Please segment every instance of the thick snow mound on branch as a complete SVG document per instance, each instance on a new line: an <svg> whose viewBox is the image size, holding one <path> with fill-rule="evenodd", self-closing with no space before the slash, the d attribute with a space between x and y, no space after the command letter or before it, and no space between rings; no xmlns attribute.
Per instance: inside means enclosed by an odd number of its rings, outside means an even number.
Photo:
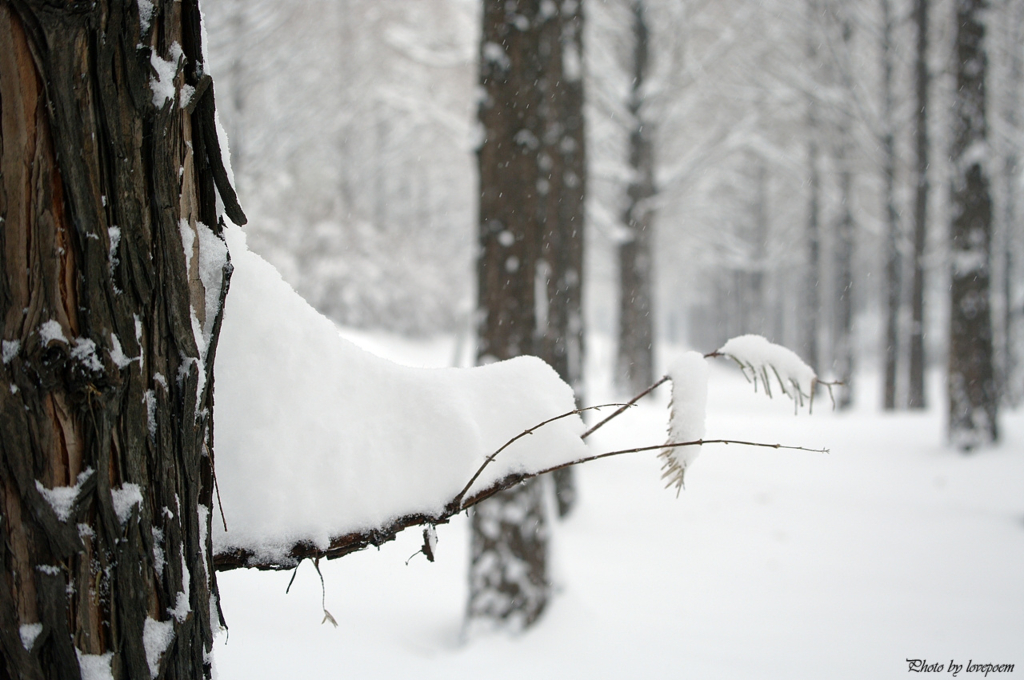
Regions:
<svg viewBox="0 0 1024 680"><path fill-rule="evenodd" d="M530 356L472 369L418 369L401 366L370 354L340 337L335 326L298 296L271 265L247 249L241 229L230 225L225 232L234 267L217 356L215 434L216 471L228 532L214 518L214 545L217 553L241 547L265 556L281 557L297 541L311 541L324 548L332 537L385 526L391 519L410 514L436 515L455 497L487 457L512 437L544 420L574 409L573 391L543 362ZM479 491L511 472L536 471L585 456L582 420L577 415L549 424L504 450L473 485Z"/></svg>

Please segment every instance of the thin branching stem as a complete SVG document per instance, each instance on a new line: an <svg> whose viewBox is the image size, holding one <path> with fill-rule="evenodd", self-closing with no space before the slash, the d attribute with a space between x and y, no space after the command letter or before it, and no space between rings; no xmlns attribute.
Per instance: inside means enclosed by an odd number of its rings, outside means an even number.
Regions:
<svg viewBox="0 0 1024 680"><path fill-rule="evenodd" d="M638 401L652 392L666 382L671 380L670 376L666 375L634 397L620 408L610 415L594 425L581 435L581 439L585 439L603 426L623 413L638 402ZM715 350L702 356L706 359L725 357L731 359L737 363L746 378L746 365L730 355Z"/></svg>
<svg viewBox="0 0 1024 680"><path fill-rule="evenodd" d="M516 435L487 457L469 481L453 501L457 506L462 500L487 466L503 451L520 439L528 435L532 435L538 429L558 420L577 415L585 411L615 406L626 407L622 404L613 403L586 407L573 410L548 419Z"/></svg>
<svg viewBox="0 0 1024 680"><path fill-rule="evenodd" d="M539 475L576 465L610 457L626 454L680 447L693 446L699 446L707 444L722 444L726 445L733 444L745 446L767 448L779 450L785 450L802 451L816 453L830 453L830 449L824 448L818 449L788 445L725 439L702 439L687 442L669 443L619 450L597 454L539 471L534 474Z"/></svg>
<svg viewBox="0 0 1024 680"><path fill-rule="evenodd" d="M467 499L463 498L465 493L448 503L440 514L433 516L416 514L397 518L383 528L335 537L327 548L318 547L308 543L297 543L292 549L288 558L278 561L269 561L245 550L215 555L217 569L222 571L242 567L253 567L263 569L289 569L297 567L294 560L312 559L317 567L316 560L322 557L335 559L372 545L377 546L394 539L399 532L412 526L427 524L437 525L447 523L450 518L500 492L535 477L572 466L614 456L676 447L709 444L733 444L773 449L828 453L828 449L812 449L803 447L736 440L709 439L686 442L663 444L613 451L589 456L532 473L512 473L500 479ZM330 620L325 608L325 621Z"/></svg>
<svg viewBox="0 0 1024 680"><path fill-rule="evenodd" d="M661 385L670 380L669 376L666 375L624 404L620 408L610 415L593 426L581 435L581 439L585 439L590 435L608 422L620 415L631 407L638 401Z"/></svg>
<svg viewBox="0 0 1024 680"><path fill-rule="evenodd" d="M612 403L576 409L545 420L516 435L486 458L466 485L437 516L414 514L397 518L382 528L335 537L328 548L317 547L309 543L297 543L292 549L287 559L279 561L263 561L255 555L244 550L215 555L215 561L218 571L243 567L267 569L298 568L294 560L312 559L319 574L318 558L334 559L372 545L378 546L394 538L397 533L408 527L425 524L436 525L446 523L450 518L500 492L535 477L573 466L615 456L689 446L712 444L735 445L816 453L829 453L828 448L817 449L798 446L729 439L703 439L686 442L667 443L612 451L588 456L531 473L517 472L506 475L468 498L467 495L487 467L503 451L520 439L553 422L579 414L585 411L609 407L618 407L616 411L593 426L580 436L585 439L601 427L623 413L641 399L669 380L666 375L625 404ZM731 355L715 351L704 355L705 358L727 357L737 363L748 380L765 382L766 392L770 393L770 382L766 369L762 376L750 365L751 374L747 373L748 366ZM803 395L795 382L792 388L798 399L808 397L813 400L813 387L810 395ZM831 397L831 387L842 383L815 381L828 389ZM790 394L776 370L772 367L784 393ZM325 621L335 622L325 608ZM325 590L322 590L322 598L325 605Z"/></svg>

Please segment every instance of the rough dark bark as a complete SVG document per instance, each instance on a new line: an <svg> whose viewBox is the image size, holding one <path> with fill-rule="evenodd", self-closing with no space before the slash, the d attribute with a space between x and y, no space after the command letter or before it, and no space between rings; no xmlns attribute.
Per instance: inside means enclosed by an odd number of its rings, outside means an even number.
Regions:
<svg viewBox="0 0 1024 680"><path fill-rule="evenodd" d="M0 677L79 679L81 655L106 655L113 678L209 678L213 628L219 625L209 526L212 489L212 370L222 305L230 273L225 247L213 247L224 259L219 276L199 278L200 233L222 244L215 201L218 188L233 218L244 223L222 165L215 126L212 87L203 69L199 10L195 0L155 2L153 14L140 22L138 3L113 0L60 3L0 0L0 168L0 318L3 324L3 363L0 381ZM142 634L155 627L174 634L160 658L147 658ZM157 64L174 72L170 99L154 96ZM24 648L19 632L42 626L30 649ZM75 501L63 507L53 499L61 493Z"/></svg>
<svg viewBox="0 0 1024 680"><path fill-rule="evenodd" d="M585 187L582 105L581 4L573 0L560 2L484 0L480 82L484 92L478 115L485 135L478 153L480 180L478 286L478 361L482 363L532 353L547 361L571 384L579 386L582 362L582 322L580 295L582 279L583 199ZM547 534L538 479L501 493L474 511L468 617L529 625L539 617L547 602L549 587L545 559ZM494 520L503 526L496 540L487 529ZM525 520L519 524L505 520L512 510ZM568 509L563 476L561 506Z"/></svg>
<svg viewBox="0 0 1024 680"><path fill-rule="evenodd" d="M623 215L625 239L619 246L619 327L615 378L618 389L629 394L639 393L654 381L653 268L652 248L654 213L652 202L656 189L654 173L653 130L644 113L644 90L647 86L649 65L649 32L643 0L632 2L633 40L632 88L626 105L632 121L629 142L629 164L632 175L627 190L627 206Z"/></svg>
<svg viewBox="0 0 1024 680"><path fill-rule="evenodd" d="M914 20L917 30L917 38L915 60L915 137L916 160L914 173L916 180L914 211L913 266L911 289L911 324L909 342L909 376L907 405L913 409L923 409L926 404L924 372L926 367L924 340L924 289L925 267L924 260L927 241L927 215L929 184L928 172L929 162L928 108L929 74L927 61L928 49L928 12L929 0L914 0Z"/></svg>
<svg viewBox="0 0 1024 680"><path fill-rule="evenodd" d="M990 153L987 143L985 82L987 59L984 43L983 0L956 0L956 95L953 108L953 173L950 201L952 216L950 243L952 263L948 391L949 401L949 436L951 443L965 451L997 440L998 390L994 374L990 292L992 209L985 157Z"/></svg>
<svg viewBox="0 0 1024 680"><path fill-rule="evenodd" d="M898 366L899 362L899 321L902 292L901 270L902 266L900 228L895 195L896 166L895 143L894 95L892 80L895 59L893 37L894 19L890 0L881 0L883 22L880 51L882 59L882 119L883 175L884 183L883 196L885 220L885 256L886 266L885 299L886 317L885 340L883 350L884 363L883 408L890 411L896 408Z"/></svg>

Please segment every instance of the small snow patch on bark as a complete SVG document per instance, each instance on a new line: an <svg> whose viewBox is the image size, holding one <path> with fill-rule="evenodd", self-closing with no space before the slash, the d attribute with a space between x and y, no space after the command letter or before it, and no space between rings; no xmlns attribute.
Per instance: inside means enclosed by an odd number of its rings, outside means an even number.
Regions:
<svg viewBox="0 0 1024 680"><path fill-rule="evenodd" d="M121 524L125 524L131 515L133 505L140 505L143 500L140 487L136 484L130 483L125 483L118 489L111 489L111 496L115 512Z"/></svg>
<svg viewBox="0 0 1024 680"><path fill-rule="evenodd" d="M79 474L75 485L71 487L60 486L49 489L36 479L36 487L39 492L50 505L61 522L66 522L69 518L79 492L83 484L93 473L93 469L89 468Z"/></svg>
<svg viewBox="0 0 1024 680"><path fill-rule="evenodd" d="M112 652L100 655L85 654L76 649L80 670L82 680L114 680L111 668Z"/></svg>
<svg viewBox="0 0 1024 680"><path fill-rule="evenodd" d="M161 622L148 617L144 623L143 640L147 661L152 678L156 678L159 673L161 657L173 640L174 636L173 623L169 621Z"/></svg>
<svg viewBox="0 0 1024 680"><path fill-rule="evenodd" d="M10 341L4 340L2 343L2 363L5 365L9 364L17 354L20 348L20 340L14 340Z"/></svg>
<svg viewBox="0 0 1024 680"><path fill-rule="evenodd" d="M62 330L60 323L55 320L49 320L40 325L38 331L44 346L54 340L60 341L66 344L69 344L67 339Z"/></svg>
<svg viewBox="0 0 1024 680"><path fill-rule="evenodd" d="M42 631L42 623L34 623L32 624L24 624L20 626L19 632L21 641L26 651L31 651L36 639Z"/></svg>
<svg viewBox="0 0 1024 680"><path fill-rule="evenodd" d="M158 108L162 107L167 100L174 100L176 93L174 81L179 61L183 53L179 44L175 41L170 48L170 59L164 60L154 50L151 56L151 64L157 76L150 78L150 84L153 104Z"/></svg>

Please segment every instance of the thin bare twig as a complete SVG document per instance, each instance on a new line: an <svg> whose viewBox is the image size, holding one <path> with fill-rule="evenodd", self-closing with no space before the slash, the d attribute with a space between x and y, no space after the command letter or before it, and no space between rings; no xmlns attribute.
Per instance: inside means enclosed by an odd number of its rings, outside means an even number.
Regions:
<svg viewBox="0 0 1024 680"><path fill-rule="evenodd" d="M508 441L492 454L488 456L465 486L453 500L454 504L459 505L462 500L487 466L504 450L512 444L522 438L533 433L540 428L558 420L576 415L588 410L594 410L606 407L617 406L623 406L620 404L613 403L586 407L573 410L548 419L518 434Z"/></svg>
<svg viewBox="0 0 1024 680"><path fill-rule="evenodd" d="M590 456L539 471L535 475L540 475L568 467L601 459L625 454L688 446L698 446L706 444L722 444L726 445L733 444L746 446L817 453L831 453L827 448L817 449L797 446L737 440L719 439L702 439L687 442L667 443L607 452Z"/></svg>
<svg viewBox="0 0 1024 680"><path fill-rule="evenodd" d="M411 514L397 518L382 527L334 537L326 548L304 541L296 543L283 559L267 561L244 548L214 555L215 567L219 571L245 567L264 569L292 569L304 559L312 559L319 574L318 560L322 558L333 559L361 550L369 546L378 546L393 539L402 529L425 524L437 525L447 523L450 518L500 492L535 477L572 466L614 456L679 447L712 444L736 445L817 453L829 453L828 449L815 449L797 446L727 439L709 439L653 445L613 451L588 456L531 473L512 472L466 499L467 495L488 465L503 451L520 439L548 424L589 410L617 406L617 410L581 435L584 439L608 422L623 413L645 396L671 378L665 376L625 404L606 404L576 409L548 419L516 435L496 451L487 457L463 489L436 515ZM716 351L704 355L705 358L727 357L736 361L746 376L745 366L733 357ZM768 385L768 375L758 376L754 375ZM830 389L838 383L819 382ZM325 608L325 621L333 619ZM322 600L326 599L322 583ZM794 385L799 396L799 387Z"/></svg>
<svg viewBox="0 0 1024 680"><path fill-rule="evenodd" d="M819 380L817 384L825 386L828 392L832 404L833 412L836 408L836 403L834 395L832 388L845 385L842 381L833 381L827 382Z"/></svg>
<svg viewBox="0 0 1024 680"><path fill-rule="evenodd" d="M214 467L212 478L213 476L214 488L216 494L219 512L222 519L224 530L226 533L228 529L219 491L219 485Z"/></svg>
<svg viewBox="0 0 1024 680"><path fill-rule="evenodd" d="M638 402L638 401L652 392L658 387L671 380L670 376L665 375L633 398L616 411L594 425L581 435L581 439L585 439L606 424L623 413ZM733 357L716 350L702 355L706 359L724 357L732 359L738 364L746 376L745 366Z"/></svg>
<svg viewBox="0 0 1024 680"><path fill-rule="evenodd" d="M215 566L218 572L243 567L280 570L293 568L303 559L316 560L320 558L335 559L371 546L379 546L395 538L400 531L409 527L426 524L438 525L447 523L450 518L500 492L537 476L575 465L619 455L676 447L704 444L734 444L766 448L828 453L828 449L811 449L802 447L735 440L717 439L655 445L608 452L586 457L532 473L513 473L496 481L490 486L476 493L468 499L458 498L447 504L438 515L413 514L401 517L380 528L334 537L326 549L307 542L299 542L293 546L287 557L277 560L263 558L243 548L215 555Z"/></svg>
<svg viewBox="0 0 1024 680"><path fill-rule="evenodd" d="M642 392L634 397L628 402L624 404L616 411L593 426L581 435L581 439L585 439L590 435L601 427L627 410L642 398L664 383L670 380L669 376L664 376Z"/></svg>
<svg viewBox="0 0 1024 680"><path fill-rule="evenodd" d="M294 569L292 575L286 588L286 594L289 594L291 588L296 578L298 569L301 564L301 560L299 560Z"/></svg>

